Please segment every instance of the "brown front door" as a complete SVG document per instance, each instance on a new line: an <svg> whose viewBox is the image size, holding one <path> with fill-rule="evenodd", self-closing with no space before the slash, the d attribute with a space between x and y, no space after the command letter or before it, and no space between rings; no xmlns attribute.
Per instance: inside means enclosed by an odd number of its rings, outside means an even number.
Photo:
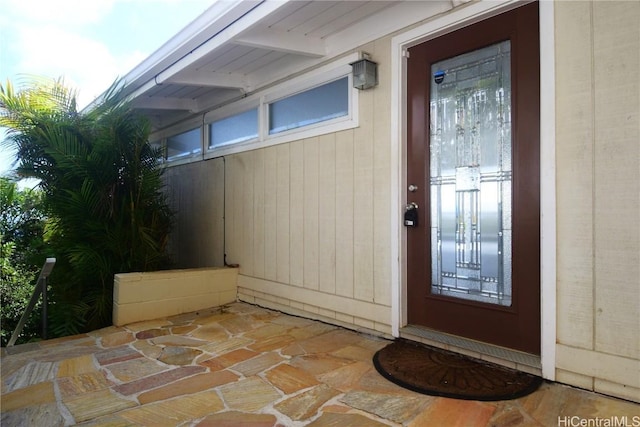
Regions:
<svg viewBox="0 0 640 427"><path fill-rule="evenodd" d="M407 209L417 206L418 220L407 227L408 322L412 324L535 354L540 354L539 87L539 47L538 4L532 3L415 46L409 49L407 84L408 139L407 154Z"/></svg>

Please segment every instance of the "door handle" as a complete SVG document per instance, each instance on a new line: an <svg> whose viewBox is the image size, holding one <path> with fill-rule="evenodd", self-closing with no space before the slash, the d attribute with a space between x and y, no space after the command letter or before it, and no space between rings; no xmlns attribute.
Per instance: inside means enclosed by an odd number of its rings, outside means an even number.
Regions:
<svg viewBox="0 0 640 427"><path fill-rule="evenodd" d="M418 206L416 202L411 202L405 206L404 219L404 225L407 227L418 227Z"/></svg>

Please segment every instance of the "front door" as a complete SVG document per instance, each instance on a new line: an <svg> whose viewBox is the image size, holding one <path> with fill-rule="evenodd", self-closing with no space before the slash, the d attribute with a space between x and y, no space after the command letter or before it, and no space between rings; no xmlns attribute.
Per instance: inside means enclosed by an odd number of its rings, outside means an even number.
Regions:
<svg viewBox="0 0 640 427"><path fill-rule="evenodd" d="M407 215L407 266L408 320L411 324L535 354L540 354L539 85L539 59L538 4L532 3L415 46L409 49L407 72L408 125L407 150L407 210L414 211Z"/></svg>

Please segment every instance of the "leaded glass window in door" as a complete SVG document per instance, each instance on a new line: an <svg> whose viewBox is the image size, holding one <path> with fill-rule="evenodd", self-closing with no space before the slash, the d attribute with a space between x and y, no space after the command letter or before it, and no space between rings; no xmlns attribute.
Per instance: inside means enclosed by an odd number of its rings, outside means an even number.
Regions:
<svg viewBox="0 0 640 427"><path fill-rule="evenodd" d="M432 274L431 293L505 306L510 306L512 298L511 267L512 213L511 102L510 41L506 41L432 64L431 70L430 121L430 163Z"/></svg>

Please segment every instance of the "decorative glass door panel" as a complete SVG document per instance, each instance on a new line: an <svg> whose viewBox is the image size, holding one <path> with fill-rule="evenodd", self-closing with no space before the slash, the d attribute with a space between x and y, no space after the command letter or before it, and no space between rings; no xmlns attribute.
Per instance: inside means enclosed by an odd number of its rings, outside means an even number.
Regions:
<svg viewBox="0 0 640 427"><path fill-rule="evenodd" d="M430 125L431 257L431 293L504 306L512 306L511 252L512 226L511 222L512 178L511 141L511 46L509 40L434 63L431 67Z"/></svg>

